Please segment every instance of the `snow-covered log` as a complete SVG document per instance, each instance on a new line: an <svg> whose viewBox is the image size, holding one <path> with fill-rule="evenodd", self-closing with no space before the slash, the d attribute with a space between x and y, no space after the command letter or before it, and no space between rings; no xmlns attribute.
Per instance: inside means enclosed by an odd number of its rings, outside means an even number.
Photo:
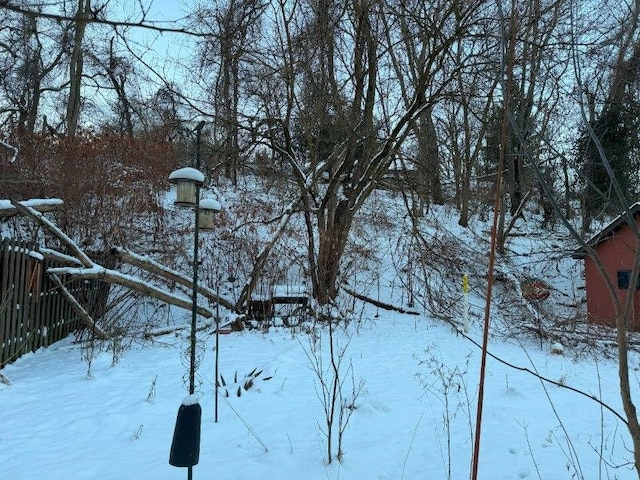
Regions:
<svg viewBox="0 0 640 480"><path fill-rule="evenodd" d="M136 277L124 274L120 272L96 265L91 268L81 268L65 267L49 268L46 273L61 274L66 274L77 278L90 279L97 279L108 283L120 285L126 287L162 301L188 310L192 310L192 299L174 294ZM198 306L197 313L202 316L209 318L213 316L213 312L205 307Z"/></svg>
<svg viewBox="0 0 640 480"><path fill-rule="evenodd" d="M58 210L63 205L63 201L59 199L32 199L18 202L20 205L31 208L41 213ZM0 200L0 218L5 219L16 215L21 212L13 205L11 200Z"/></svg>
<svg viewBox="0 0 640 480"><path fill-rule="evenodd" d="M146 256L140 255L120 247L114 247L112 251L121 261L140 268L148 272L185 286L189 288L193 288L193 279L181 273L167 267ZM234 309L234 305L232 301L219 295L212 289L204 285L198 284L198 293L202 295L214 303L218 303L228 309Z"/></svg>

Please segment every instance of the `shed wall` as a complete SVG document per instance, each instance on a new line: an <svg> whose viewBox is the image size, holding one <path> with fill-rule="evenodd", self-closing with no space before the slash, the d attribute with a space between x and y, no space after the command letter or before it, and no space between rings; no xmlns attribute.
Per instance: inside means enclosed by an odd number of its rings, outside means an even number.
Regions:
<svg viewBox="0 0 640 480"><path fill-rule="evenodd" d="M613 283L620 301L625 302L629 290L617 288L617 271L632 269L636 253L637 239L632 229L625 224L610 237L600 243L597 248L598 254L610 279ZM598 271L595 264L590 258L585 257L586 292L589 321L616 326L614 302L603 278ZM635 290L634 295L634 319L632 327L636 330L640 330L640 290Z"/></svg>

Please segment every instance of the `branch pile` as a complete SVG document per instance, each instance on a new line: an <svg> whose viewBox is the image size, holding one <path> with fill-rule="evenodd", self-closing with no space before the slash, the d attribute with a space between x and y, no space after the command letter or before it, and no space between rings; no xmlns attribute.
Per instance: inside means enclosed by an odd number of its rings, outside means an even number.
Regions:
<svg viewBox="0 0 640 480"><path fill-rule="evenodd" d="M48 268L46 273L60 289L61 293L70 303L87 328L99 338L105 339L109 336L98 327L89 314L65 287L60 280L59 275L69 275L76 278L94 279L125 287L161 301L191 311L193 304L191 298L170 291L135 276L104 267L96 263L68 236L50 220L41 213L43 205L30 205L25 202L10 201L13 210L32 219L41 225L70 250L71 256L49 249L43 249L46 256L64 260L74 266ZM113 247L112 252L122 262L134 266L163 280L176 283L192 289L194 284L190 278L151 259L120 247ZM229 309L233 308L233 302L221 296L207 286L198 286L198 293L214 304L217 303ZM214 317L213 310L203 306L197 306L197 313L208 319Z"/></svg>

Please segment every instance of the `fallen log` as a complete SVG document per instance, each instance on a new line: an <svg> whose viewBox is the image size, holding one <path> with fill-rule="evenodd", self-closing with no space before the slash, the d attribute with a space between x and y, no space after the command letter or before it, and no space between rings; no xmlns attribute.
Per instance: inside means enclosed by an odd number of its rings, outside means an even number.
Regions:
<svg viewBox="0 0 640 480"><path fill-rule="evenodd" d="M59 210L63 206L63 201L59 199L32 199L18 202L20 205L31 208L41 213ZM6 219L21 213L12 203L10 200L0 200L0 218Z"/></svg>
<svg viewBox="0 0 640 480"><path fill-rule="evenodd" d="M98 266L97 265L93 268L77 268L65 267L49 268L46 272L57 274L67 274L77 278L96 279L126 287L162 301L188 310L192 309L193 304L191 299L179 296L153 285L138 278L123 274L117 271ZM198 314L207 318L213 317L213 311L199 305L196 310Z"/></svg>
<svg viewBox="0 0 640 480"><path fill-rule="evenodd" d="M148 272L159 276L192 289L193 287L193 280L181 273L167 267L159 263L148 257L140 255L120 247L113 247L112 251L121 261L140 268ZM198 284L198 293L209 299L213 303L218 303L229 310L233 310L234 306L233 302L219 295L212 289L204 285Z"/></svg>
<svg viewBox="0 0 640 480"><path fill-rule="evenodd" d="M394 311L405 314L416 315L420 315L420 313L416 311L412 310L407 310L401 307L394 306L366 296L358 293L343 286L342 289L348 294L359 300L369 303L377 307L390 311Z"/></svg>

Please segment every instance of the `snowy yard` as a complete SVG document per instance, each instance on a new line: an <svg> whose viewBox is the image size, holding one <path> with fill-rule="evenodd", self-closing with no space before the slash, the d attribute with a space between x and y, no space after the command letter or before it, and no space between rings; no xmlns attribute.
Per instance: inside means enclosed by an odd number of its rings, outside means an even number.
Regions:
<svg viewBox="0 0 640 480"><path fill-rule="evenodd" d="M385 313L373 320L373 312L365 313L362 320L335 334L340 346L351 338L344 357L345 389L350 392L364 382L344 436L345 457L342 463L325 464L323 407L316 392L317 383L305 350L310 351L309 335L273 328L267 334L257 330L220 336L220 371L226 380L229 397L224 396L225 388L219 388L219 422L214 423L214 336L201 334L204 354L198 372L203 415L200 463L194 467L194 478L253 479L466 479L469 475L475 418L480 350L449 327L422 317ZM22 480L139 479L186 479L186 470L169 466L168 457L178 407L186 393L182 377L188 372L182 361L187 338L168 335L151 342L133 345L113 367L110 351L95 352L88 378L87 352L67 341L25 356L3 370L12 385L0 385L0 463L3 477ZM631 479L637 476L628 466L630 440L623 423L593 400L554 385L544 385L530 373L515 370L489 357L479 473L482 479ZM534 341L521 345L500 340L490 342L490 352L514 364L599 397L621 414L617 391L616 365L609 360L572 359L570 350L557 356ZM244 376L256 368L262 371L251 388L236 396ZM482 328L472 323L470 336L479 342ZM326 350L327 327L318 330ZM638 370L638 357L632 356L632 366ZM346 370L351 362L353 375Z"/></svg>

